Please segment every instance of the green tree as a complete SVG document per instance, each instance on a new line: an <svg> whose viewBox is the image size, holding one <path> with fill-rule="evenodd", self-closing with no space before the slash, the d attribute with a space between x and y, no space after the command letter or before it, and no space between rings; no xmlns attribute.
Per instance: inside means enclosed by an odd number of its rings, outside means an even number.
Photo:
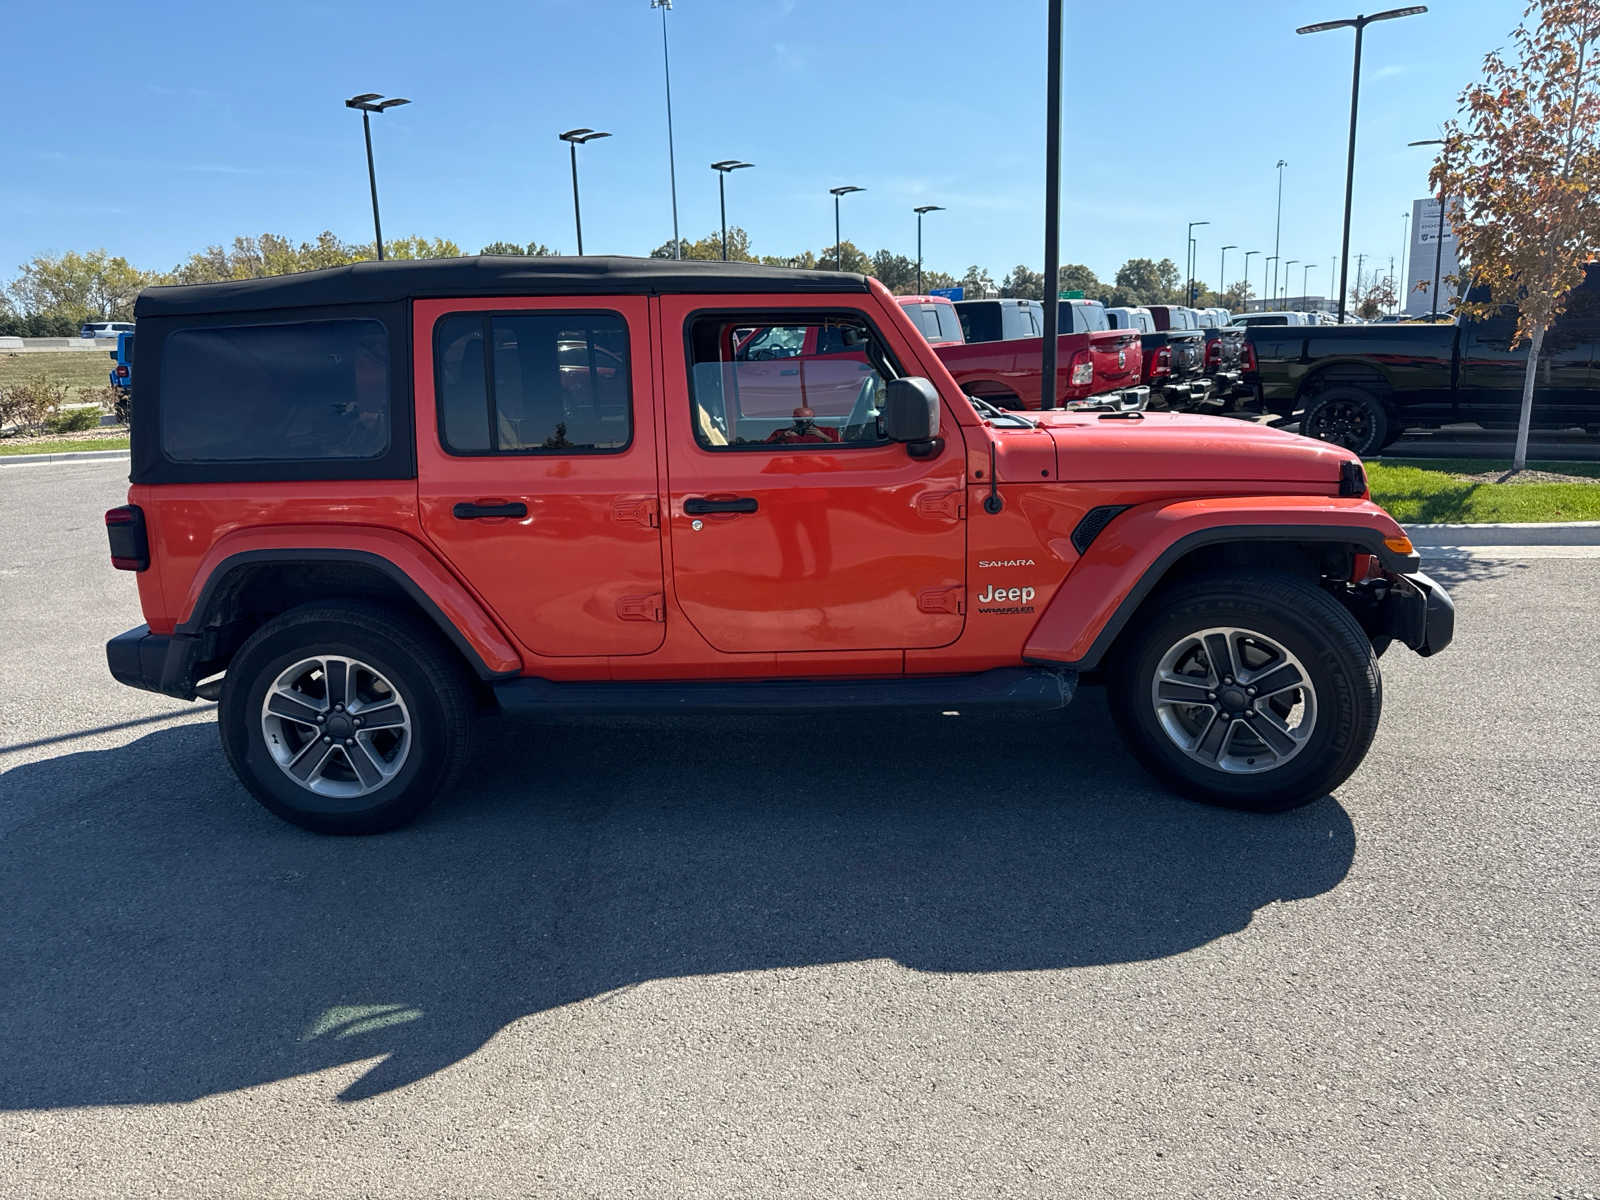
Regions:
<svg viewBox="0 0 1600 1200"><path fill-rule="evenodd" d="M130 318L136 293L153 279L148 273L133 268L124 257L113 256L104 248L82 253L74 251L59 255L39 255L20 267L18 276L6 288L15 306L22 314L38 314L50 319L77 322L88 319L107 320Z"/></svg>
<svg viewBox="0 0 1600 1200"><path fill-rule="evenodd" d="M1044 280L1042 272L1035 272L1023 264L1018 264L1002 279L1001 292L1004 297L1043 300Z"/></svg>
<svg viewBox="0 0 1600 1200"><path fill-rule="evenodd" d="M966 298L981 298L999 292L988 271L975 264L968 267L958 284L963 288Z"/></svg>
<svg viewBox="0 0 1600 1200"><path fill-rule="evenodd" d="M818 266L823 269L840 269L842 252L842 269L847 272L870 274L872 267L872 259L847 239L838 246L831 245L824 248L818 257Z"/></svg>
<svg viewBox="0 0 1600 1200"><path fill-rule="evenodd" d="M870 272L892 292L899 294L911 294L917 286L917 270L915 261L902 254L897 254L887 249L881 249L872 256ZM927 286L925 273L924 286Z"/></svg>
<svg viewBox="0 0 1600 1200"><path fill-rule="evenodd" d="M1148 258L1128 259L1118 270L1115 277L1115 285L1125 293L1137 297L1138 304L1177 303L1181 301L1179 270L1170 258L1163 258L1158 262Z"/></svg>
<svg viewBox="0 0 1600 1200"><path fill-rule="evenodd" d="M390 260L407 260L462 257L462 250L458 244L448 239L412 236L385 242L385 255ZM365 253L371 247L362 247ZM363 257L374 257L364 253Z"/></svg>
<svg viewBox="0 0 1600 1200"><path fill-rule="evenodd" d="M1239 280L1233 284L1217 298L1218 306L1223 307L1235 313L1244 311L1249 300L1254 297L1254 293L1248 280Z"/></svg>
<svg viewBox="0 0 1600 1200"><path fill-rule="evenodd" d="M958 286L958 282L955 277L946 272L929 270L925 267L923 273L923 288L925 292L935 289L946 289Z"/></svg>
<svg viewBox="0 0 1600 1200"><path fill-rule="evenodd" d="M759 260L763 265L781 267L791 267L799 269L816 269L818 262L815 254L809 250L796 255L763 255Z"/></svg>
<svg viewBox="0 0 1600 1200"><path fill-rule="evenodd" d="M483 247L479 252L482 255L515 256L529 256L534 257L553 256L558 254L543 243L530 242L523 246L515 242L495 241Z"/></svg>
<svg viewBox="0 0 1600 1200"><path fill-rule="evenodd" d="M1086 298L1096 299L1103 298L1108 290L1098 279L1092 269L1082 264L1065 264L1058 271L1058 291L1069 290L1078 290L1083 292Z"/></svg>

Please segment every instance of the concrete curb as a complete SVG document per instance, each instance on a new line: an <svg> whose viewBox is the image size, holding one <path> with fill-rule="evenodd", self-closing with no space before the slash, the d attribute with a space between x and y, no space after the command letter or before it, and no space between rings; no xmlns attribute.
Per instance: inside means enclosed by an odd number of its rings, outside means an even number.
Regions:
<svg viewBox="0 0 1600 1200"><path fill-rule="evenodd" d="M102 450L32 454L0 455L0 467L59 462L128 459L131 453L126 449Z"/></svg>
<svg viewBox="0 0 1600 1200"><path fill-rule="evenodd" d="M1600 546L1600 520L1557 523L1477 523L1404 525L1415 546L1426 548L1495 546Z"/></svg>

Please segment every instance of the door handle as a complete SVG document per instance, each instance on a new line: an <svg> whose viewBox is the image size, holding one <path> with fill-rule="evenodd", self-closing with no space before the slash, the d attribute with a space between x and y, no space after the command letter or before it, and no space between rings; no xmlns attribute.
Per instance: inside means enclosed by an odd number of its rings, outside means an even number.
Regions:
<svg viewBox="0 0 1600 1200"><path fill-rule="evenodd" d="M754 513L758 511L758 500L753 497L742 497L727 499L710 499L698 497L691 497L684 500L683 507L685 514L692 515L723 514L727 513L742 514Z"/></svg>
<svg viewBox="0 0 1600 1200"><path fill-rule="evenodd" d="M782 369L778 372L780 376L795 376L799 374L799 368L785 368L787 369Z"/></svg>
<svg viewBox="0 0 1600 1200"><path fill-rule="evenodd" d="M527 517L527 503L517 501L509 502L478 503L462 502L454 505L452 511L454 518L465 520L492 518Z"/></svg>

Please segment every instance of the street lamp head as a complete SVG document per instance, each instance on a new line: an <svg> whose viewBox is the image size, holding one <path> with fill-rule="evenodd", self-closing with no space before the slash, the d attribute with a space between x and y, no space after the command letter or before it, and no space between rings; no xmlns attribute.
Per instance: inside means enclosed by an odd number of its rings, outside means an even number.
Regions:
<svg viewBox="0 0 1600 1200"><path fill-rule="evenodd" d="M1220 246L1220 250L1224 250L1238 248L1237 244L1228 244L1221 247Z"/></svg>
<svg viewBox="0 0 1600 1200"><path fill-rule="evenodd" d="M1362 28L1374 22L1421 14L1428 11L1427 7L1419 5L1387 10L1371 15L1359 15L1355 18L1318 23L1301 27L1296 30L1297 34L1309 34L1343 28Z"/></svg>
<svg viewBox="0 0 1600 1200"><path fill-rule="evenodd" d="M558 139L564 141L575 144L583 144L589 141L612 136L608 131L597 131L587 128L577 128L558 134Z"/></svg>
<svg viewBox="0 0 1600 1200"><path fill-rule="evenodd" d="M345 107L371 113L380 113L390 108L412 103L408 98L394 98L385 100L380 93L364 93L351 98L345 101Z"/></svg>
<svg viewBox="0 0 1600 1200"><path fill-rule="evenodd" d="M718 162L710 164L711 168L717 171L725 173L735 170L754 166L754 164L738 160L723 160Z"/></svg>
<svg viewBox="0 0 1600 1200"><path fill-rule="evenodd" d="M934 211L944 211L944 207L937 205L922 205L914 208L914 212L918 214L922 214Z"/></svg>
<svg viewBox="0 0 1600 1200"><path fill-rule="evenodd" d="M1433 139L1426 139L1408 142L1408 147L1414 147L1434 145L1443 145L1447 144L1445 139L1439 138Z"/></svg>
<svg viewBox="0 0 1600 1200"><path fill-rule="evenodd" d="M1286 161L1280 158L1275 165L1275 169L1280 169L1288 165Z"/></svg>
<svg viewBox="0 0 1600 1200"><path fill-rule="evenodd" d="M851 186L834 187L829 189L830 194L837 196L858 192L866 190L865 188L851 185Z"/></svg>
<svg viewBox="0 0 1600 1200"><path fill-rule="evenodd" d="M661 8L670 11L672 7L672 0L651 0L651 9Z"/></svg>

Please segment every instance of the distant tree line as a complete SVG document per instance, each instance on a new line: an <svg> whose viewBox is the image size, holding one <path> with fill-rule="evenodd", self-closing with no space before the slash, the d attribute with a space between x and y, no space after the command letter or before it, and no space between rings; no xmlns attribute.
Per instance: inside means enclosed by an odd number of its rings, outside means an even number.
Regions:
<svg viewBox="0 0 1600 1200"><path fill-rule="evenodd" d="M85 321L130 320L138 291L147 286L240 280L344 265L376 258L374 242L348 243L328 230L311 240L297 242L278 233L236 237L229 246L210 245L167 271L142 270L104 249L37 255L0 289L0 335L73 336ZM917 290L917 263L906 255L883 248L870 255L850 242L792 254L754 255L748 233L739 226L728 227L728 259L808 269L838 269L875 276L895 294L911 294ZM1134 258L1122 264L1111 283L1102 282L1088 266L1071 263L1060 268L1056 291L1074 290L1112 306L1183 302L1182 279L1171 259ZM921 289L962 287L968 297L1045 298L1044 274L1020 263L996 281L988 270L974 263L959 276L923 266ZM387 259L412 259L461 256L463 248L448 238L411 237L384 242ZM720 228L696 241L681 238L678 248L683 259L716 260L723 256ZM481 254L547 256L557 253L541 242L494 241L480 249ZM1220 295L1203 288L1196 303L1241 309L1253 293L1242 280ZM672 257L671 240L651 250L652 257Z"/></svg>

